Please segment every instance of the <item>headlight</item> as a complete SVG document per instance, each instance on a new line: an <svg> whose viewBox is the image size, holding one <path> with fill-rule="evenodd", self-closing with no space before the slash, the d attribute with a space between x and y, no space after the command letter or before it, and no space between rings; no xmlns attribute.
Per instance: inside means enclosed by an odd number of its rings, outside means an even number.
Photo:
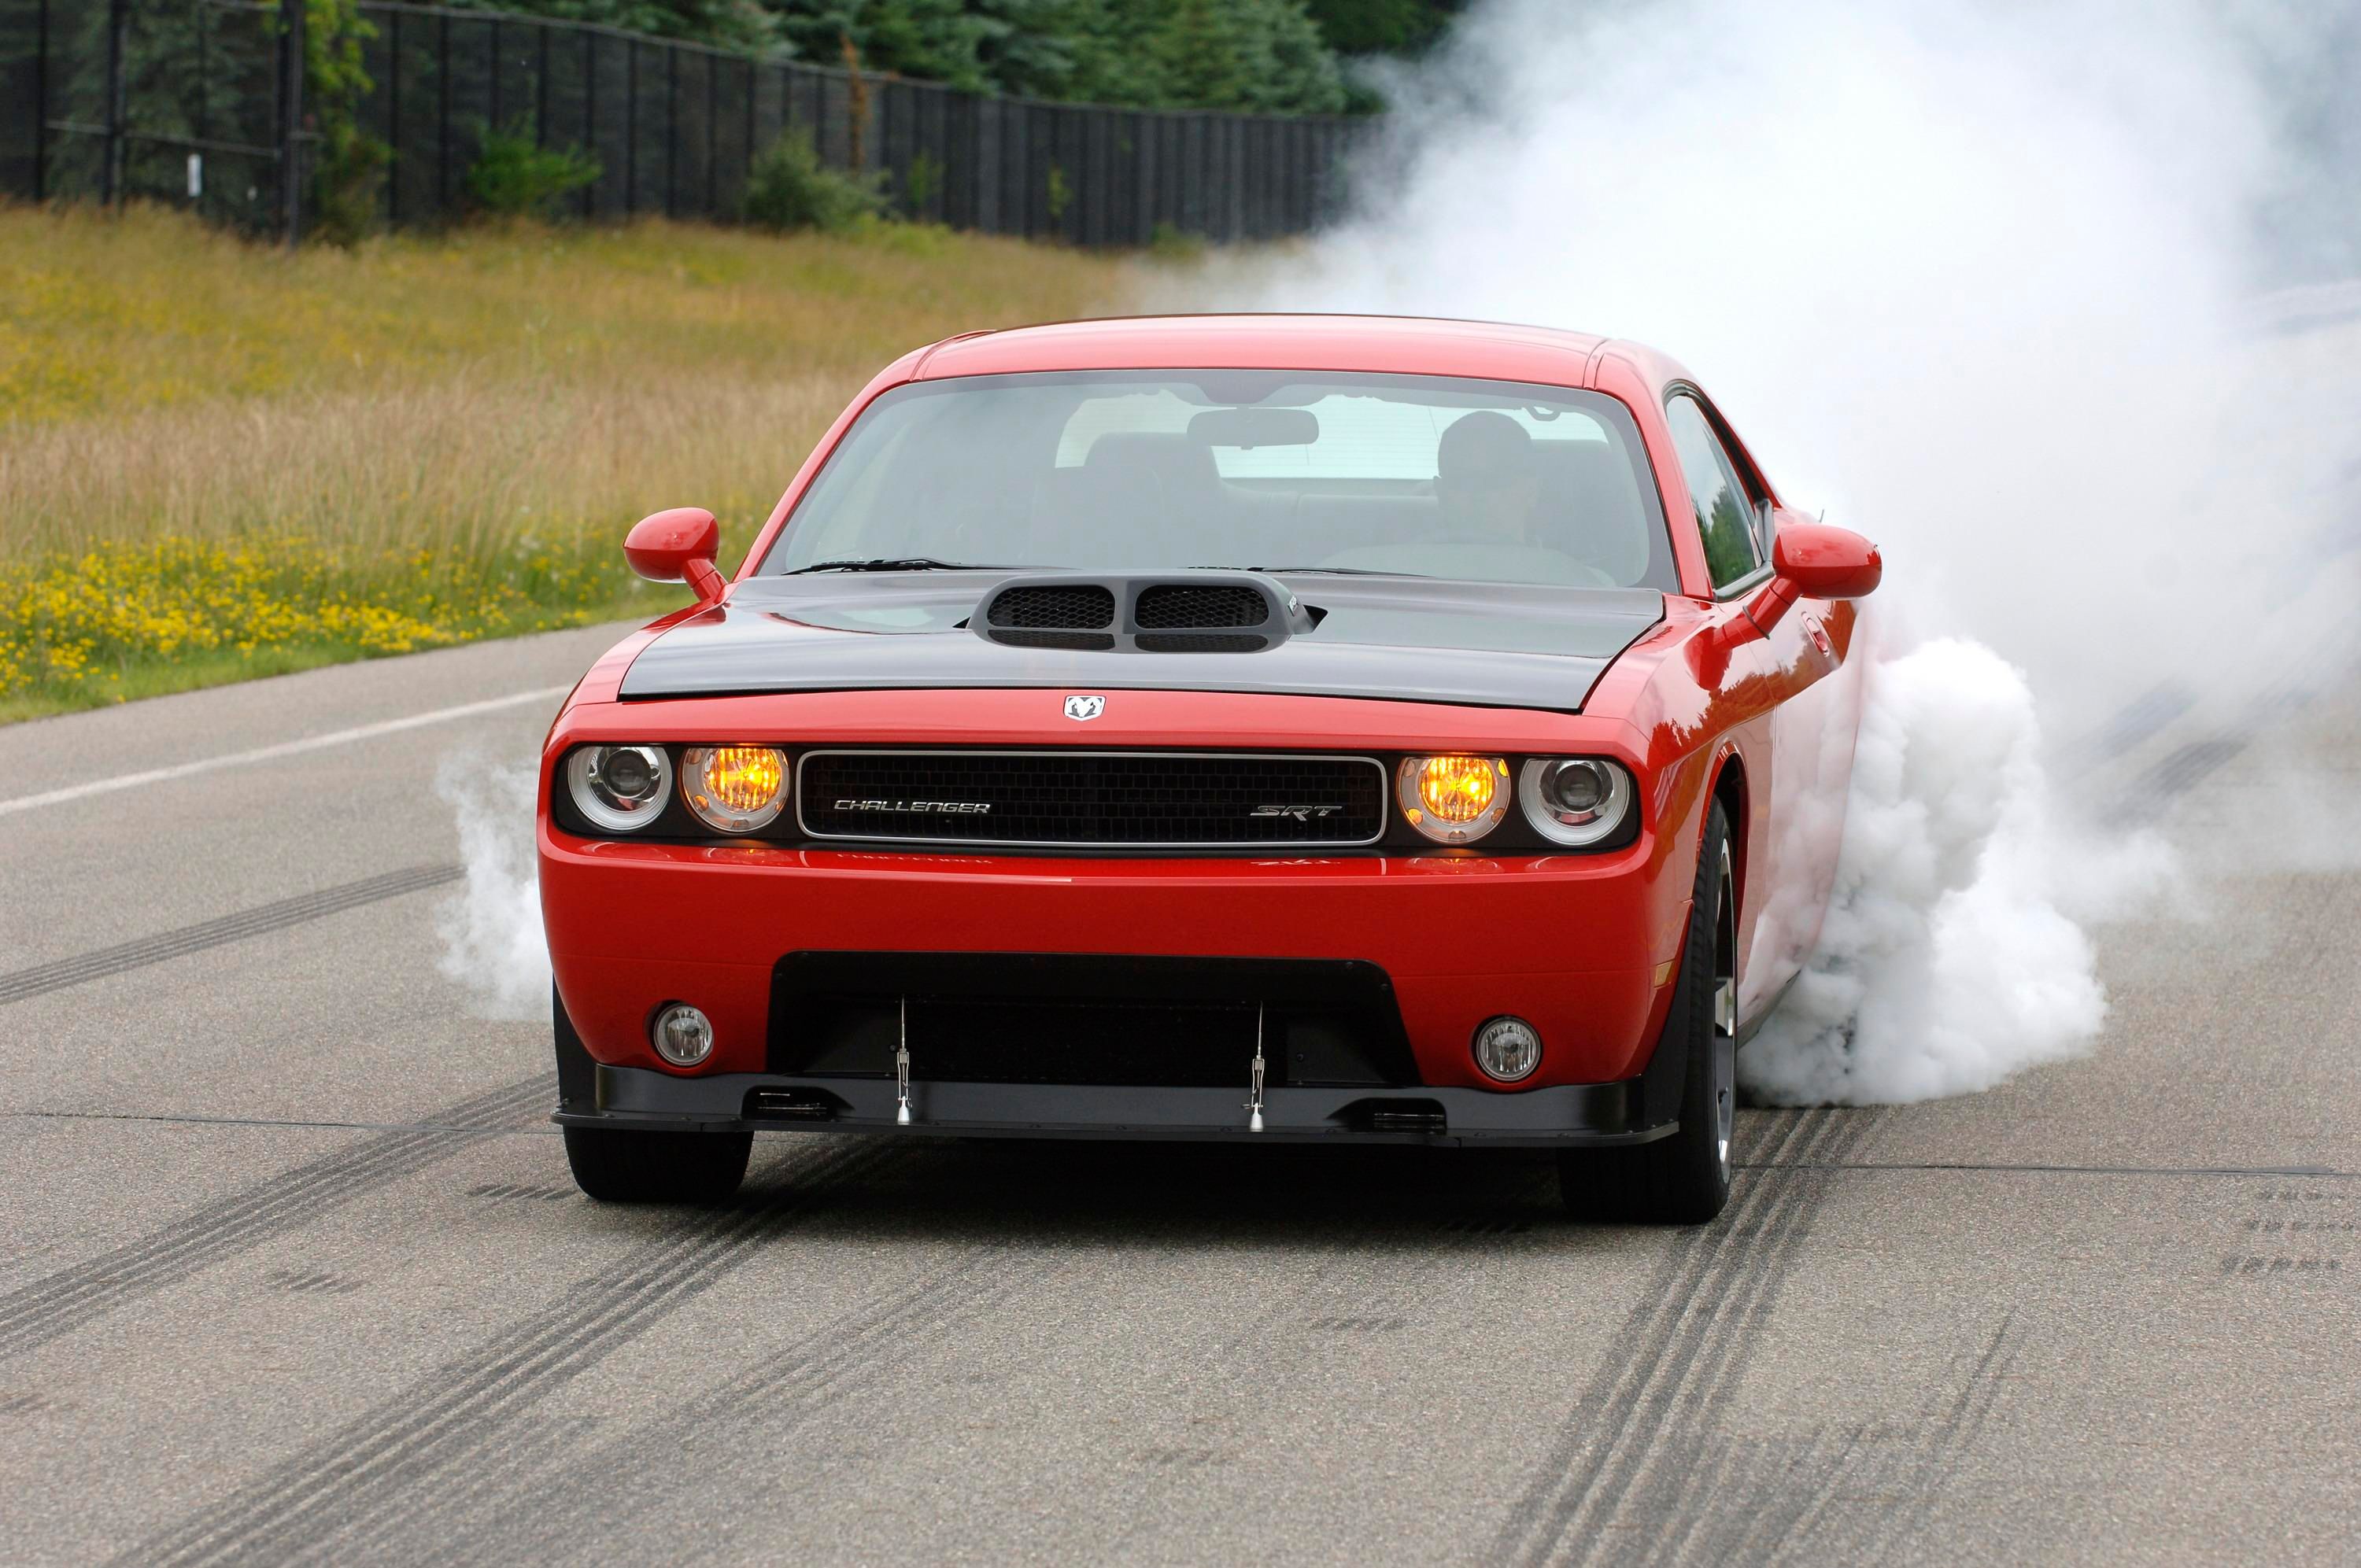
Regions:
<svg viewBox="0 0 2361 1568"><path fill-rule="evenodd" d="M1520 793L1527 819L1543 837L1565 846L1585 846L1598 843L1616 832L1631 811L1634 793L1631 774L1618 763L1599 759L1535 759L1522 764Z"/></svg>
<svg viewBox="0 0 2361 1568"><path fill-rule="evenodd" d="M1502 759L1464 755L1405 757L1398 769L1397 792L1399 804L1409 822L1428 839L1445 844L1469 844L1489 834L1504 817L1512 793L1506 763Z"/></svg>
<svg viewBox="0 0 2361 1568"><path fill-rule="evenodd" d="M646 827L659 817L671 794L672 764L664 749L646 745L587 746L572 752L566 764L568 790L575 806L593 825L612 832L631 832Z"/></svg>
<svg viewBox="0 0 2361 1568"><path fill-rule="evenodd" d="M776 819L784 806L788 781L788 762L783 751L767 746L736 745L688 748L683 757L684 795L693 814L706 825L724 833L741 834L754 832Z"/></svg>

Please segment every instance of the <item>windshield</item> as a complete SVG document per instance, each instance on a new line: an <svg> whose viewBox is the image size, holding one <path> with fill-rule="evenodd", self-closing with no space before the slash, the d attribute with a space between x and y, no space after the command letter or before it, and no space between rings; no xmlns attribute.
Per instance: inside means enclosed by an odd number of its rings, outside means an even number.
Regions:
<svg viewBox="0 0 2361 1568"><path fill-rule="evenodd" d="M1467 580L1677 590L1665 523L1634 422L1620 402L1601 394L1515 383L1294 371L1159 370L967 378L895 388L864 411L797 506L761 569L773 574L818 568L922 569L942 565L1136 572L1213 567L1373 572Z"/></svg>

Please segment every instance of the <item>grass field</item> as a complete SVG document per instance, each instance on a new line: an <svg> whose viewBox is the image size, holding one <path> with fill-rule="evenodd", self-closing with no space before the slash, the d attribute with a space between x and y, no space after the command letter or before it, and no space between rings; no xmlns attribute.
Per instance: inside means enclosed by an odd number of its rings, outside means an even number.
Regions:
<svg viewBox="0 0 2361 1568"><path fill-rule="evenodd" d="M678 591L635 584L620 562L620 536L636 518L665 505L706 505L723 521L726 553L742 548L815 439L866 377L900 351L961 329L1107 313L1155 282L1151 263L914 227L883 226L855 237L787 237L651 222L618 229L509 229L381 238L354 252L254 247L166 211L0 210L0 721L334 661L663 609Z"/></svg>

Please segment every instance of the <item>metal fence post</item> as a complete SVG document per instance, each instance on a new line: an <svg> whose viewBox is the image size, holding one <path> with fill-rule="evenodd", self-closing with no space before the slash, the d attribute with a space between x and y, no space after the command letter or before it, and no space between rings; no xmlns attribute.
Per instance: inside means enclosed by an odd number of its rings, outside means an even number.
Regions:
<svg viewBox="0 0 2361 1568"><path fill-rule="evenodd" d="M399 148L402 140L401 108L401 78L402 63L401 24L402 13L397 9L389 15L390 31L387 73L388 104L386 141L389 148ZM398 159L385 181L388 223L397 225L401 216L401 169Z"/></svg>
<svg viewBox="0 0 2361 1568"><path fill-rule="evenodd" d="M124 35L127 21L127 0L109 0L106 66L106 115L102 179L102 200L110 206L120 201L123 142L126 107L123 64Z"/></svg>
<svg viewBox="0 0 2361 1568"><path fill-rule="evenodd" d="M595 155L598 149L598 64L597 45L600 35L586 30L582 35L583 45L584 100L581 144ZM585 185L582 192L583 216L587 219L597 215L598 185L604 182L605 170L602 162L600 180Z"/></svg>
<svg viewBox="0 0 2361 1568"><path fill-rule="evenodd" d="M282 134L280 163L285 236L291 249L300 242L301 234L302 91L305 71L304 0L281 0L282 33Z"/></svg>
<svg viewBox="0 0 2361 1568"><path fill-rule="evenodd" d="M36 114L34 128L34 199L37 203L46 200L46 157L49 115L49 0L39 0L37 17L36 69Z"/></svg>
<svg viewBox="0 0 2361 1568"><path fill-rule="evenodd" d="M448 209L452 199L450 167L451 99L451 63L450 27L452 13L447 10L439 13L436 49L437 120L436 141L436 210L438 214Z"/></svg>

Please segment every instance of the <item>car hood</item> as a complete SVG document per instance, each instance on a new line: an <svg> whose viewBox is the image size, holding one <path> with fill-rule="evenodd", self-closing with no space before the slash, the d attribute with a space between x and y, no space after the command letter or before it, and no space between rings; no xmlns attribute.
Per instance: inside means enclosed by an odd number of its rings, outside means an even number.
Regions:
<svg viewBox="0 0 2361 1568"><path fill-rule="evenodd" d="M1440 581L1412 577L1290 575L1283 578L1316 623L1258 652L1052 650L1004 646L965 629L980 599L1008 573L936 571L745 578L723 602L662 632L633 661L620 685L623 700L849 689L1048 687L1094 690L1167 689L1325 696L1576 711L1612 659L1664 618L1663 596L1653 589L1595 589Z"/></svg>

